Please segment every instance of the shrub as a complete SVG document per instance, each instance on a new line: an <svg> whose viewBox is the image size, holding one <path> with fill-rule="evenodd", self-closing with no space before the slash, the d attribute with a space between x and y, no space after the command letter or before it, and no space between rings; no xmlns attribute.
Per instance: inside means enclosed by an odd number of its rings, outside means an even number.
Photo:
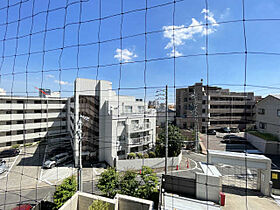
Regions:
<svg viewBox="0 0 280 210"><path fill-rule="evenodd" d="M33 143L28 143L24 144L24 147L28 147L33 145Z"/></svg>
<svg viewBox="0 0 280 210"><path fill-rule="evenodd" d="M263 133L256 131L249 131L248 133L261 138L265 140L272 141L279 141L278 137L272 134L268 133Z"/></svg>
<svg viewBox="0 0 280 210"><path fill-rule="evenodd" d="M148 154L144 154L144 158L149 158L149 155Z"/></svg>
<svg viewBox="0 0 280 210"><path fill-rule="evenodd" d="M16 145L12 145L11 148L16 149L20 147L20 145L18 144L14 144Z"/></svg>
<svg viewBox="0 0 280 210"><path fill-rule="evenodd" d="M150 158L155 158L156 156L155 152L150 151L148 154Z"/></svg>
<svg viewBox="0 0 280 210"><path fill-rule="evenodd" d="M135 159L136 158L136 154L134 153L129 153L127 156L128 159Z"/></svg>
<svg viewBox="0 0 280 210"><path fill-rule="evenodd" d="M63 183L60 185L56 187L56 191L54 193L53 198L55 206L54 210L55 209L58 209L69 199L74 195L77 190L77 183L76 178L77 177L74 176L64 179Z"/></svg>
<svg viewBox="0 0 280 210"><path fill-rule="evenodd" d="M143 154L141 153L136 153L136 155L139 159L143 158Z"/></svg>
<svg viewBox="0 0 280 210"><path fill-rule="evenodd" d="M87 209L92 210L109 210L109 203L105 202L101 200L94 200L90 207Z"/></svg>

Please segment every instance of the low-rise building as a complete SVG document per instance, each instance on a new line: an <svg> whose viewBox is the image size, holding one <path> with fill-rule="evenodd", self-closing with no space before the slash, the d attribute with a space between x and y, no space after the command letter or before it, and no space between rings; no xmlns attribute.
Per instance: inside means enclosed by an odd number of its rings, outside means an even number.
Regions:
<svg viewBox="0 0 280 210"><path fill-rule="evenodd" d="M268 96L259 101L256 105L256 127L258 131L275 135L280 139L280 95L268 95Z"/></svg>
<svg viewBox="0 0 280 210"><path fill-rule="evenodd" d="M78 135L75 131L81 116L89 120L82 119L82 151L83 159L91 159L91 161L104 161L113 166L115 160L126 158L128 153L133 152L143 152L152 148L155 143L156 127L156 111L153 109L148 109L148 105L132 96L124 96L118 95L112 89L112 83L108 81L77 78L75 81L75 95L70 104L71 128L70 132L73 137L75 156L75 162L78 163L79 139Z"/></svg>

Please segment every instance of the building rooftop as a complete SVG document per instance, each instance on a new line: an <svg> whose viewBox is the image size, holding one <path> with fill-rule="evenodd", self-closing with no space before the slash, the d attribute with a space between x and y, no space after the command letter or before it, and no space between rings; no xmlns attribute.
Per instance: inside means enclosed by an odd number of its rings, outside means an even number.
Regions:
<svg viewBox="0 0 280 210"><path fill-rule="evenodd" d="M270 95L278 99L280 99L280 94L273 94L275 95Z"/></svg>

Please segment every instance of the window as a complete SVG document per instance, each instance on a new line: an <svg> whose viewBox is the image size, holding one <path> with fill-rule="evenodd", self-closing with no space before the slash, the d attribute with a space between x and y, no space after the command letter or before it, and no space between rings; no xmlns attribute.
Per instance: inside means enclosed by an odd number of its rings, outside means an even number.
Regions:
<svg viewBox="0 0 280 210"><path fill-rule="evenodd" d="M138 106L138 111L139 113L143 113L144 111L144 106Z"/></svg>
<svg viewBox="0 0 280 210"><path fill-rule="evenodd" d="M118 141L125 141L125 136L121 135L123 136L118 136Z"/></svg>
<svg viewBox="0 0 280 210"><path fill-rule="evenodd" d="M277 109L277 116L280 117L280 109Z"/></svg>
<svg viewBox="0 0 280 210"><path fill-rule="evenodd" d="M123 126L125 126L125 121L118 121L118 124L117 122L118 127Z"/></svg>
<svg viewBox="0 0 280 210"><path fill-rule="evenodd" d="M261 108L258 109L258 114L264 115L265 113L265 109Z"/></svg>
<svg viewBox="0 0 280 210"><path fill-rule="evenodd" d="M202 109L202 113L206 113L206 110L204 109Z"/></svg>
<svg viewBox="0 0 280 210"><path fill-rule="evenodd" d="M7 99L6 103L12 103L12 101L8 100Z"/></svg>
<svg viewBox="0 0 280 210"><path fill-rule="evenodd" d="M17 103L19 104L23 104L24 103L23 100L18 100Z"/></svg>
<svg viewBox="0 0 280 210"><path fill-rule="evenodd" d="M202 104L206 104L206 100L204 100L203 99Z"/></svg>
<svg viewBox="0 0 280 210"><path fill-rule="evenodd" d="M23 124L23 120L20 120L19 122L18 120L16 124Z"/></svg>
<svg viewBox="0 0 280 210"><path fill-rule="evenodd" d="M17 135L23 134L23 130L18 130L17 133Z"/></svg>
<svg viewBox="0 0 280 210"><path fill-rule="evenodd" d="M41 129L39 127L38 129L34 129L34 133L41 132Z"/></svg>
<svg viewBox="0 0 280 210"><path fill-rule="evenodd" d="M125 150L121 150L117 152L117 156L125 155Z"/></svg>
<svg viewBox="0 0 280 210"><path fill-rule="evenodd" d="M34 123L38 123L41 122L41 119L34 119Z"/></svg>
<svg viewBox="0 0 280 210"><path fill-rule="evenodd" d="M125 113L132 113L132 106L125 106Z"/></svg>
<svg viewBox="0 0 280 210"><path fill-rule="evenodd" d="M41 101L40 100L36 100L35 99L34 104L41 104Z"/></svg>
<svg viewBox="0 0 280 210"><path fill-rule="evenodd" d="M259 128L261 129L265 129L266 127L266 123L260 122L259 123Z"/></svg>
<svg viewBox="0 0 280 210"><path fill-rule="evenodd" d="M10 132L6 132L6 136L11 136L11 132L9 131Z"/></svg>
<svg viewBox="0 0 280 210"><path fill-rule="evenodd" d="M17 114L23 114L23 110L17 110Z"/></svg>

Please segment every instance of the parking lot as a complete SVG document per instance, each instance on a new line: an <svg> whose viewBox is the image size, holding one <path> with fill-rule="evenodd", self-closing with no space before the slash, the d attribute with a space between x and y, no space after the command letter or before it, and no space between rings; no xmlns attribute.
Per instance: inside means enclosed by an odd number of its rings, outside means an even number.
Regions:
<svg viewBox="0 0 280 210"><path fill-rule="evenodd" d="M240 144L236 143L232 144L230 143L226 143L220 142L223 140L223 136L230 134L228 133L218 133L217 131L216 135L212 135L200 134L200 142L204 145L205 149L216 150L224 151L237 152L243 152L246 150L256 150L256 148L249 143L245 144L243 143ZM231 134L242 137L244 137L244 132L241 132L237 133L229 133Z"/></svg>
<svg viewBox="0 0 280 210"><path fill-rule="evenodd" d="M9 172L16 162L19 156L14 157L2 158L2 161L6 162L4 163L6 170L6 171L0 174L0 180L5 178L8 174Z"/></svg>

